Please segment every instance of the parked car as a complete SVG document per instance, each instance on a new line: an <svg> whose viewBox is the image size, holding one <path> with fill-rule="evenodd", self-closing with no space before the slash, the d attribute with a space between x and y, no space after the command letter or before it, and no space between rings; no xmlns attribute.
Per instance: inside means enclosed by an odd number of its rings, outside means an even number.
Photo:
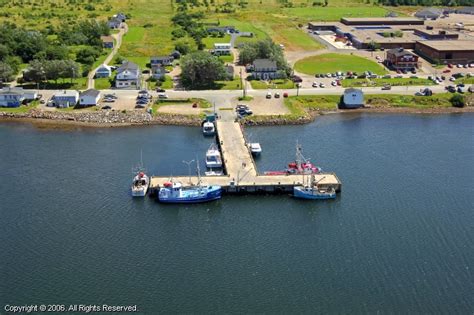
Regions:
<svg viewBox="0 0 474 315"><path fill-rule="evenodd" d="M101 108L101 109L105 110L109 110L113 108L109 105L106 105Z"/></svg>
<svg viewBox="0 0 474 315"><path fill-rule="evenodd" d="M458 87L457 90L457 92L463 94L464 92L464 88L462 87Z"/></svg>
<svg viewBox="0 0 474 315"><path fill-rule="evenodd" d="M106 94L105 93L104 98L108 98L117 99L117 95L116 97L115 93L111 94Z"/></svg>
<svg viewBox="0 0 474 315"><path fill-rule="evenodd" d="M442 72L444 73L449 73L452 71L448 69L447 69Z"/></svg>
<svg viewBox="0 0 474 315"><path fill-rule="evenodd" d="M158 98L161 99L168 99L169 98L167 94L163 93L158 93Z"/></svg>
<svg viewBox="0 0 474 315"><path fill-rule="evenodd" d="M166 90L162 88L158 87L156 88L156 92L161 92L162 93L166 92Z"/></svg>
<svg viewBox="0 0 474 315"><path fill-rule="evenodd" d="M449 86L447 86L446 89L448 92L455 93L456 91L456 87L451 85Z"/></svg>
<svg viewBox="0 0 474 315"><path fill-rule="evenodd" d="M383 88L380 89L385 90L391 90L391 85L389 84L387 84L381 87Z"/></svg>
<svg viewBox="0 0 474 315"><path fill-rule="evenodd" d="M446 65L449 67L447 68L453 68L453 65L451 64Z"/></svg>
<svg viewBox="0 0 474 315"><path fill-rule="evenodd" d="M286 92L284 92L283 95L284 98L287 98L288 97L288 93Z"/></svg>
<svg viewBox="0 0 474 315"><path fill-rule="evenodd" d="M337 85L336 81L332 81L331 84L333 86L337 86Z"/></svg>
<svg viewBox="0 0 474 315"><path fill-rule="evenodd" d="M321 88L325 88L325 85L322 83L320 83L319 86Z"/></svg>
<svg viewBox="0 0 474 315"><path fill-rule="evenodd" d="M313 87L317 88L318 87L318 83L316 81L312 83L312 87Z"/></svg>
<svg viewBox="0 0 474 315"><path fill-rule="evenodd" d="M116 102L115 101L115 99L113 98L105 98L104 97L103 102L110 103Z"/></svg>
<svg viewBox="0 0 474 315"><path fill-rule="evenodd" d="M457 64L457 68L462 68L464 66L461 64Z"/></svg>
<svg viewBox="0 0 474 315"><path fill-rule="evenodd" d="M280 98L280 93L279 92L275 92L274 97L276 98Z"/></svg>
<svg viewBox="0 0 474 315"><path fill-rule="evenodd" d="M468 90L470 93L474 93L474 85L471 85L468 89Z"/></svg>
<svg viewBox="0 0 474 315"><path fill-rule="evenodd" d="M243 110L241 109L245 110L248 110L249 108L247 105L243 104L238 104L236 107L236 111Z"/></svg>
<svg viewBox="0 0 474 315"><path fill-rule="evenodd" d="M271 92L267 92L266 97L267 99L271 99L272 97L272 93Z"/></svg>
<svg viewBox="0 0 474 315"><path fill-rule="evenodd" d="M302 78L296 75L295 74L292 78L293 83L294 82L297 82L298 83L303 81Z"/></svg>

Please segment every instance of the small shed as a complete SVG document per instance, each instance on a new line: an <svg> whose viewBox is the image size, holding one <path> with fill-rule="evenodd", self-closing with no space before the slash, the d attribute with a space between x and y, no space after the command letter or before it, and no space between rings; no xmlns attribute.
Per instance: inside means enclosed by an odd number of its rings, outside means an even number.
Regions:
<svg viewBox="0 0 474 315"><path fill-rule="evenodd" d="M362 89L349 88L344 91L343 100L343 106L346 108L356 108L364 106L364 95Z"/></svg>
<svg viewBox="0 0 474 315"><path fill-rule="evenodd" d="M79 104L81 106L95 106L97 105L100 98L100 91L98 90L93 89L89 89L85 91L80 93L80 97Z"/></svg>

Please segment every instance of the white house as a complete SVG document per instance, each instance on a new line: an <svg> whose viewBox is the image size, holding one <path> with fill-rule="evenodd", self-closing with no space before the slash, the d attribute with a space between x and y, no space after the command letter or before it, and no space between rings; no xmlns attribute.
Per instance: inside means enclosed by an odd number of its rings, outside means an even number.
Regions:
<svg viewBox="0 0 474 315"><path fill-rule="evenodd" d="M93 89L89 89L85 91L80 93L80 97L79 104L81 106L93 106L97 105L100 98L100 91Z"/></svg>
<svg viewBox="0 0 474 315"><path fill-rule="evenodd" d="M364 106L364 96L363 91L359 89L349 88L344 91L343 100L343 104L345 108L356 108Z"/></svg>
<svg viewBox="0 0 474 315"><path fill-rule="evenodd" d="M214 54L219 55L230 55L231 53L231 48L232 48L230 43L215 43L214 46L214 51L213 49Z"/></svg>
<svg viewBox="0 0 474 315"><path fill-rule="evenodd" d="M64 107L71 107L76 106L79 100L79 92L74 90L63 90L65 91L54 94L51 99L54 106L63 108Z"/></svg>
<svg viewBox="0 0 474 315"><path fill-rule="evenodd" d="M97 68L95 75L96 78L110 77L112 73L112 68L105 64L102 64L101 66Z"/></svg>
<svg viewBox="0 0 474 315"><path fill-rule="evenodd" d="M140 70L138 65L132 62L126 61L117 69L117 74L115 80L115 88L134 88L138 89L140 86Z"/></svg>

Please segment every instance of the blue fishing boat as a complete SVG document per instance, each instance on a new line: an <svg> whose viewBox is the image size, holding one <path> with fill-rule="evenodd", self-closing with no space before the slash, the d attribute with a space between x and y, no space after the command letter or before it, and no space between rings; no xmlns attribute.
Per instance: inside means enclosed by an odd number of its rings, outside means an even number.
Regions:
<svg viewBox="0 0 474 315"><path fill-rule="evenodd" d="M321 178L318 182L314 180L314 175L311 175L311 180L307 185L295 186L293 190L293 194L295 198L319 200L330 199L336 199L336 193L335 189L331 187L325 188L319 187L318 183L326 177Z"/></svg>
<svg viewBox="0 0 474 315"><path fill-rule="evenodd" d="M203 185L202 186L199 165L197 162L198 183L196 186L192 185L188 186L184 186L179 182L175 182L171 180L165 183L158 193L158 200L163 203L199 203L211 201L216 200L221 198L222 190L221 186L215 185Z"/></svg>
<svg viewBox="0 0 474 315"><path fill-rule="evenodd" d="M165 203L197 203L206 202L219 199L221 198L222 189L221 186L200 186L202 185L195 186L191 186L183 187L180 182L173 182L171 181L164 184L164 187L160 188L158 195L158 201Z"/></svg>

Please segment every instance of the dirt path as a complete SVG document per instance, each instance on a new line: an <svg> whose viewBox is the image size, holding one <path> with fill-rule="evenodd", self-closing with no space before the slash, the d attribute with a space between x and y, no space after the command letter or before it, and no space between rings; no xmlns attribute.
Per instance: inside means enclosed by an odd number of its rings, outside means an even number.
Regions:
<svg viewBox="0 0 474 315"><path fill-rule="evenodd" d="M103 64L109 64L112 60L118 51L122 43L122 39L124 34L128 31L128 27L126 23L123 23L123 28L120 29L118 33L110 35L116 40L116 42L113 49L104 61ZM96 68L89 72L88 77L88 89L93 89L95 84L94 80L95 74L98 68ZM100 64L99 67L101 66Z"/></svg>

